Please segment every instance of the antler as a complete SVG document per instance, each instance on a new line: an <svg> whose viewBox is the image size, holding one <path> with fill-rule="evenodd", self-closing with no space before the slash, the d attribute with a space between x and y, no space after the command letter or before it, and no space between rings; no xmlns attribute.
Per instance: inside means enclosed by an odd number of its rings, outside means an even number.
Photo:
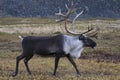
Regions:
<svg viewBox="0 0 120 80"><path fill-rule="evenodd" d="M69 30L66 25L67 22L65 20L65 30L69 33L73 35L80 35L80 33L76 33L72 31Z"/></svg>
<svg viewBox="0 0 120 80"><path fill-rule="evenodd" d="M72 31L68 30L66 23L67 23L65 20L65 30L69 33L73 35L80 35L82 33L76 33ZM82 10L81 12L77 14L75 18L74 18L72 22L72 26L74 29L74 24L76 19L84 12Z"/></svg>
<svg viewBox="0 0 120 80"><path fill-rule="evenodd" d="M71 14L77 10L78 9L74 7L78 4L71 5L73 6L69 9L66 3L65 5L68 11L67 12L65 15L62 13L61 14L61 9L59 7L59 12L54 14L56 15L64 18L57 20L56 21L56 22L60 22L65 21L72 22L72 21L68 19Z"/></svg>
<svg viewBox="0 0 120 80"><path fill-rule="evenodd" d="M72 24L72 28L74 32L74 28L75 20L85 11L82 10L81 12L77 14L76 12L76 17L73 19Z"/></svg>
<svg viewBox="0 0 120 80"><path fill-rule="evenodd" d="M100 29L99 27L96 27L90 32L86 34L90 37L96 38L97 39L98 38L98 34Z"/></svg>
<svg viewBox="0 0 120 80"><path fill-rule="evenodd" d="M72 4L71 8L68 8L67 4L65 4L66 7L68 11L65 15L61 13L61 9L59 9L59 13L56 13L56 15L63 17L63 18L56 21L56 22L60 22L65 21L65 30L69 33L73 35L78 35L85 34L93 30L93 28L89 28L88 26L88 30L85 32L81 33L77 33L69 30L67 27L66 23L68 22L72 22L72 26L74 29L75 20L81 15L83 14L81 13L85 12L83 10L77 14L77 12L75 18L71 21L69 18L70 15L78 9L76 8L75 8L77 4L76 2L76 4Z"/></svg>
<svg viewBox="0 0 120 80"><path fill-rule="evenodd" d="M55 13L55 15L61 16L63 17L67 16L61 13L61 9L59 7L59 13Z"/></svg>
<svg viewBox="0 0 120 80"><path fill-rule="evenodd" d="M82 33L77 33L69 30L66 25L66 21L65 23L65 30L69 33L73 35L80 35L85 34L93 30L95 28L92 28L88 27L88 30Z"/></svg>

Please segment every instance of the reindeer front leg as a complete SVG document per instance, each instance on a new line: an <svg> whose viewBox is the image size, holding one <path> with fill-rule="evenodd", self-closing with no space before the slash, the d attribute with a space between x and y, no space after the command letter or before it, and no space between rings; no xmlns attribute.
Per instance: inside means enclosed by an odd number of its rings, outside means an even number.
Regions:
<svg viewBox="0 0 120 80"><path fill-rule="evenodd" d="M68 54L67 57L68 59L72 64L76 70L77 74L80 75L80 73L78 69L77 68L76 64L71 56Z"/></svg>
<svg viewBox="0 0 120 80"><path fill-rule="evenodd" d="M60 59L60 56L56 56L55 59L55 63L53 75L55 76L56 75L56 71L58 66L58 63Z"/></svg>

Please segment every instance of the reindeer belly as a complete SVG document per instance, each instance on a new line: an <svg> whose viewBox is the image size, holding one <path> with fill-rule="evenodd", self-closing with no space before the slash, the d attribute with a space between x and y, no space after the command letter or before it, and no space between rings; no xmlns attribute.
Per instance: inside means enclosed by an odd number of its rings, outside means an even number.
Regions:
<svg viewBox="0 0 120 80"><path fill-rule="evenodd" d="M52 55L56 53L56 48L52 47L47 47L49 48L44 47L46 48L43 47L41 48L34 49L36 50L33 52L39 55L42 55L47 56L48 55Z"/></svg>

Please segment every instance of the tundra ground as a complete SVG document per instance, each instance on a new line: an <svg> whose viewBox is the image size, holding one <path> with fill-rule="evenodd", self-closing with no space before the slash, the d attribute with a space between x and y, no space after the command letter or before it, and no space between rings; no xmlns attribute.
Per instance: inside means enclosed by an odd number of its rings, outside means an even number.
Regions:
<svg viewBox="0 0 120 80"><path fill-rule="evenodd" d="M99 34L98 35L98 39L96 39L92 38L97 42L98 46L95 49L87 48L83 51L81 56L80 59L75 60L76 63L78 68L81 73L81 76L76 75L75 69L73 67L69 61L65 57L61 58L59 64L56 76L52 76L52 74L54 67L54 57L41 57L37 55L36 55L29 61L29 65L32 73L32 75L28 75L24 64L22 59L20 63L19 71L18 76L14 77L11 76L15 69L16 57L21 54L22 51L21 46L21 42L18 37L18 35L22 35L25 36L29 35L40 36L46 36L44 35L50 36L55 35L60 33L64 33L67 34L64 29L63 24L55 23L54 20L49 19L29 18L0 18L0 80L120 80L120 20L78 20L76 23L75 31L80 32L87 30L88 25L89 26L96 27L96 26L100 28ZM70 24L67 25L70 26Z"/></svg>

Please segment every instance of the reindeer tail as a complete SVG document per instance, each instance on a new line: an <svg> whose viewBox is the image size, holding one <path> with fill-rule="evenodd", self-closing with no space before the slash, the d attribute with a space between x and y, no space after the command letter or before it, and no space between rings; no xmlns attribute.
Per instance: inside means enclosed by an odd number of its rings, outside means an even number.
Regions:
<svg viewBox="0 0 120 80"><path fill-rule="evenodd" d="M22 41L24 37L22 36L18 36L21 40Z"/></svg>

